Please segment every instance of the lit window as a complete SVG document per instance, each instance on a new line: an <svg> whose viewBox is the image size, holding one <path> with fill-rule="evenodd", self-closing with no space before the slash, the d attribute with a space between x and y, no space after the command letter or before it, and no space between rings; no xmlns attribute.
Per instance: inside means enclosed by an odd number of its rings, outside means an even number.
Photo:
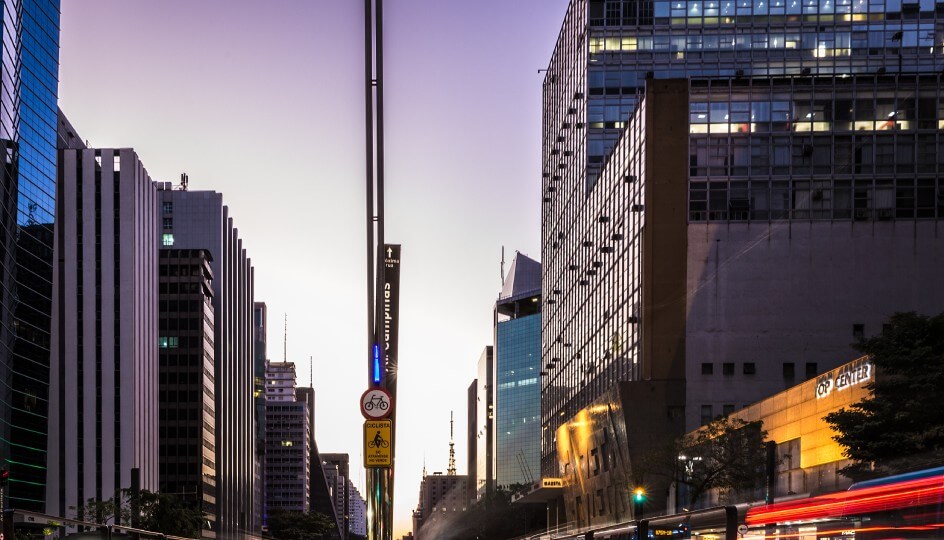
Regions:
<svg viewBox="0 0 944 540"><path fill-rule="evenodd" d="M166 233L162 235L162 245L166 247L173 246L174 244L174 235L170 233Z"/></svg>

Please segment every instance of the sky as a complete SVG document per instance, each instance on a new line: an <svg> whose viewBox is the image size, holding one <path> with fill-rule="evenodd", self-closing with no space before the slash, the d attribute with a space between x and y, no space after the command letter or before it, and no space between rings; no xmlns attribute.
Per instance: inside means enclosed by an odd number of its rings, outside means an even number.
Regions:
<svg viewBox="0 0 944 540"><path fill-rule="evenodd" d="M363 492L362 423L357 400L367 385L363 51L363 3L351 0L62 0L59 105L92 147L133 147L154 180L177 182L186 171L192 189L221 191L255 267L255 297L269 306L268 357L297 363L300 382L307 385L311 365L316 396L316 436L320 451L350 453L352 478ZM501 287L500 262L504 245L508 267L515 251L540 259L541 82L566 10L567 0L397 0L385 2L386 241L402 244L400 355L396 446L395 537L410 530L424 461L429 472L447 470L450 410L455 412L457 472L466 474L466 397L482 349L492 342L492 307Z"/></svg>

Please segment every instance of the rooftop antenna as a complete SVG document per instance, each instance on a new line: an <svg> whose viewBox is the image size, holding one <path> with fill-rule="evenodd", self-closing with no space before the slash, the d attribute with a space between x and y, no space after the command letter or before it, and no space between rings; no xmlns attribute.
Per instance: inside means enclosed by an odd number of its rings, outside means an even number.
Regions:
<svg viewBox="0 0 944 540"><path fill-rule="evenodd" d="M186 172L182 172L180 178L180 190L183 191L187 191L188 189L189 180L188 176Z"/></svg>
<svg viewBox="0 0 944 540"><path fill-rule="evenodd" d="M505 249L503 245L502 247L502 255L501 259L500 270L502 287L504 287L505 283L505 275L504 271L505 259Z"/></svg>
<svg viewBox="0 0 944 540"><path fill-rule="evenodd" d="M423 466L422 475L424 479L427 476L426 461L425 451L424 450L423 461Z"/></svg>
<svg viewBox="0 0 944 540"><path fill-rule="evenodd" d="M309 387L313 389L313 356L310 356L310 376Z"/></svg>
<svg viewBox="0 0 944 540"><path fill-rule="evenodd" d="M456 474L455 453L453 435L453 411L450 411L450 433L449 454L449 458L447 471L447 475L451 476L455 476Z"/></svg>
<svg viewBox="0 0 944 540"><path fill-rule="evenodd" d="M287 362L287 312L284 315L284 329L283 350L283 362Z"/></svg>

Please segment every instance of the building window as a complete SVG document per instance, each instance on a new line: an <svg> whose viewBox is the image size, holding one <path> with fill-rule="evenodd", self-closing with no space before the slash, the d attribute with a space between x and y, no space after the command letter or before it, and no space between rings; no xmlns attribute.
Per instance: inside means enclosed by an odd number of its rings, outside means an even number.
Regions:
<svg viewBox="0 0 944 540"><path fill-rule="evenodd" d="M713 363L708 362L710 363L702 363L701 366L701 371L702 375L712 375L713 373Z"/></svg>
<svg viewBox="0 0 944 540"><path fill-rule="evenodd" d="M712 405L701 405L701 425L706 425L712 421L713 417Z"/></svg>
<svg viewBox="0 0 944 540"><path fill-rule="evenodd" d="M806 362L806 378L809 379L816 377L818 370L817 363L813 362Z"/></svg>
<svg viewBox="0 0 944 540"><path fill-rule="evenodd" d="M164 215L168 215L173 213L173 202L166 201L162 203L162 211Z"/></svg>
<svg viewBox="0 0 944 540"><path fill-rule="evenodd" d="M161 336L159 339L159 348L179 348L179 337L170 337Z"/></svg>
<svg viewBox="0 0 944 540"><path fill-rule="evenodd" d="M756 364L753 362L745 362L743 365L743 374L748 375L752 375L756 374Z"/></svg>
<svg viewBox="0 0 944 540"><path fill-rule="evenodd" d="M169 217L164 217L163 220L163 229L168 230L173 229L173 218Z"/></svg>
<svg viewBox="0 0 944 540"><path fill-rule="evenodd" d="M783 365L783 375L784 379L788 379L792 381L795 377L795 364L792 362L784 362Z"/></svg>
<svg viewBox="0 0 944 540"><path fill-rule="evenodd" d="M724 364L723 362L723 375L728 376L733 376L735 372L735 367L734 363L725 362Z"/></svg>
<svg viewBox="0 0 944 540"><path fill-rule="evenodd" d="M164 233L162 236L162 245L166 247L169 247L174 245L174 235L171 233Z"/></svg>
<svg viewBox="0 0 944 540"><path fill-rule="evenodd" d="M853 338L858 341L864 339L864 324L858 323L853 325Z"/></svg>
<svg viewBox="0 0 944 540"><path fill-rule="evenodd" d="M735 405L733 404L724 404L723 407L723 414L724 416L728 416L732 414L733 413L735 409Z"/></svg>

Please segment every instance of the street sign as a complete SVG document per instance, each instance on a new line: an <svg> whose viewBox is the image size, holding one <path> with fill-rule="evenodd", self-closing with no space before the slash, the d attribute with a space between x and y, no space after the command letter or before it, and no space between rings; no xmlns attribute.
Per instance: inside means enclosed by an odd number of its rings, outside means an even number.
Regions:
<svg viewBox="0 0 944 540"><path fill-rule="evenodd" d="M392 420L367 420L364 424L364 460L365 468L390 468L392 465L392 449L393 445L392 434Z"/></svg>
<svg viewBox="0 0 944 540"><path fill-rule="evenodd" d="M740 524L742 525L739 525L737 531L740 536L745 536L748 531L748 527L744 524Z"/></svg>
<svg viewBox="0 0 944 540"><path fill-rule="evenodd" d="M393 400L390 394L386 390L379 388L373 388L368 390L361 396L361 411L363 416L368 420L385 418L393 412Z"/></svg>

